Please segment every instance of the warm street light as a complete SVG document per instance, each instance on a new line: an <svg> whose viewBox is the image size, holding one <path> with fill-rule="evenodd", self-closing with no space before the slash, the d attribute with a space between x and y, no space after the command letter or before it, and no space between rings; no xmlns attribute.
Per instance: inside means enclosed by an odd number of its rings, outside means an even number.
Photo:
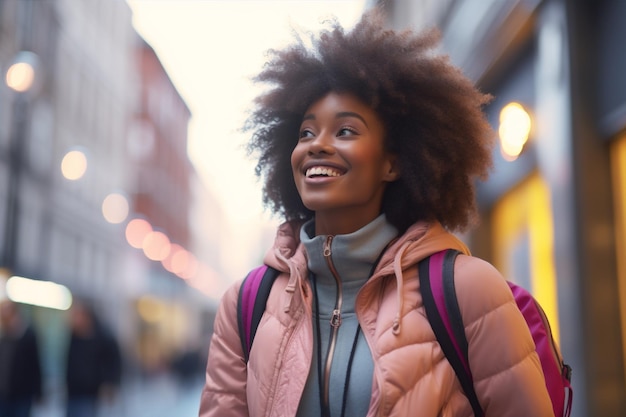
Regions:
<svg viewBox="0 0 626 417"><path fill-rule="evenodd" d="M17 92L25 92L29 90L33 84L35 75L34 68L30 64L21 62L12 65L8 70L6 76L6 83L8 87Z"/></svg>
<svg viewBox="0 0 626 417"><path fill-rule="evenodd" d="M6 85L17 93L24 93L30 90L36 81L36 69L38 65L38 60L37 55L29 51L21 51L16 56L13 63L8 69L5 77Z"/></svg>
<svg viewBox="0 0 626 417"><path fill-rule="evenodd" d="M513 102L508 104L501 110L500 119L499 134L502 154L505 159L509 161L515 160L520 154L530 135L532 125L530 116L521 104Z"/></svg>
<svg viewBox="0 0 626 417"><path fill-rule="evenodd" d="M62 160L61 165L61 170L62 174L66 179L74 181L82 178L85 173L87 169L88 163L87 158L85 154L82 150L73 150L66 153Z"/></svg>
<svg viewBox="0 0 626 417"><path fill-rule="evenodd" d="M6 282L6 294L8 298L16 302L60 310L68 310L72 303L72 295L69 289L62 285L49 281L33 280L33 279L17 276L13 276Z"/></svg>

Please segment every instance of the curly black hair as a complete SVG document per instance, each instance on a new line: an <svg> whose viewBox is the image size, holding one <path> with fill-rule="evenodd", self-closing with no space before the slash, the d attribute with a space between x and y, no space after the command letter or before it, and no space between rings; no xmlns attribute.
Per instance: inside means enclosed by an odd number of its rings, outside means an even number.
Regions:
<svg viewBox="0 0 626 417"><path fill-rule="evenodd" d="M330 92L351 93L375 110L383 122L386 134L385 145L388 151L396 155L401 178L388 184L383 199L382 210L390 222L402 232L418 220L437 220L450 231L462 231L477 220L474 181L486 178L492 165L493 132L482 109L492 97L481 93L461 71L450 63L448 57L434 52L439 40L439 31L432 29L419 33L407 30L401 32L385 29L381 12L373 10L365 13L351 31L347 31L335 20L316 37L313 33L308 45L301 35L296 35L296 41L285 49L268 51L269 59L254 81L269 84L270 88L256 98L254 107L242 130L254 132L247 146L248 154L258 156L255 174L264 179L263 202L273 213L282 215L287 220L303 220L312 218L314 213L304 206L297 191L291 169L290 156L296 144L303 115L310 105Z"/></svg>

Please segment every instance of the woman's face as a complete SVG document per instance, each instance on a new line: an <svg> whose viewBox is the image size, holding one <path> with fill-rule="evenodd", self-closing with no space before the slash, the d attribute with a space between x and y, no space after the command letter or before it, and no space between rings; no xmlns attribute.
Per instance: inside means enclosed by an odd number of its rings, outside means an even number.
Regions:
<svg viewBox="0 0 626 417"><path fill-rule="evenodd" d="M311 105L306 111L301 124L298 142L291 155L291 164L296 187L305 206L315 212L316 224L316 234L336 234L349 233L357 230L370 222L380 214L383 195L386 184L397 179L398 175L395 168L394 157L384 150L384 127L381 120L375 111L351 94L342 94L331 92Z"/></svg>

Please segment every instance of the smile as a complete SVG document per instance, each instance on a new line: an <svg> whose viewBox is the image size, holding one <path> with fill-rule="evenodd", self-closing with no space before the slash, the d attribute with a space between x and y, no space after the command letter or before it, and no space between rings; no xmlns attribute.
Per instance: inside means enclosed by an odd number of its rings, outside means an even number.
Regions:
<svg viewBox="0 0 626 417"><path fill-rule="evenodd" d="M331 167L326 167L317 166L306 169L305 175L307 178L318 177L337 177L342 175L342 172L336 169Z"/></svg>

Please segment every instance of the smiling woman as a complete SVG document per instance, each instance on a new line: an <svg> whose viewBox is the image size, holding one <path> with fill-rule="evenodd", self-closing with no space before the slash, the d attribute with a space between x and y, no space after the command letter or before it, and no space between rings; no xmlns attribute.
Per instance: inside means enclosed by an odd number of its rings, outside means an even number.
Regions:
<svg viewBox="0 0 626 417"><path fill-rule="evenodd" d="M436 55L438 32L395 32L384 27L382 12L374 8L349 31L334 20L322 33L298 36L290 46L270 51L268 62L254 80L268 87L254 101L255 106L245 126L251 137L247 148L257 159L256 173L263 179L263 198L268 207L286 220L278 229L275 242L263 258L266 264L229 288L223 297L214 323L199 416L359 417L381 415L392 417L426 417L482 415L489 417L554 416L532 337L504 279L489 263L470 255L468 248L453 233L471 226L475 214L474 181L486 177L490 167L494 135L481 108L489 101L445 56ZM469 402L427 319L418 277L428 259L451 248L461 254L451 260L457 297L469 345L468 354L478 400ZM257 327L244 334L244 312L252 305L259 313ZM255 300L250 283L259 275L273 279L262 280L265 297Z"/></svg>

